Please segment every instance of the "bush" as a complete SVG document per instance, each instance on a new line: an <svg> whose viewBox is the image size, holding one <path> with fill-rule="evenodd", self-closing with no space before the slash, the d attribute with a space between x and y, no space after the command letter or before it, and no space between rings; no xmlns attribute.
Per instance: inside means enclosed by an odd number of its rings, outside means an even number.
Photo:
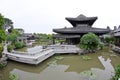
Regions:
<svg viewBox="0 0 120 80"><path fill-rule="evenodd" d="M112 37L105 37L104 41L105 39L105 43L109 44L107 45L114 44L115 40L115 37L111 36Z"/></svg>
<svg viewBox="0 0 120 80"><path fill-rule="evenodd" d="M114 77L110 80L118 80L120 77L120 63L115 69L115 76L112 76Z"/></svg>
<svg viewBox="0 0 120 80"><path fill-rule="evenodd" d="M104 44L103 43L99 43L99 49L102 50L104 48Z"/></svg>
<svg viewBox="0 0 120 80"><path fill-rule="evenodd" d="M2 44L0 44L0 59L2 57L2 53L4 48Z"/></svg>
<svg viewBox="0 0 120 80"><path fill-rule="evenodd" d="M11 44L7 46L8 53L9 52L11 52L13 48L13 46Z"/></svg>
<svg viewBox="0 0 120 80"><path fill-rule="evenodd" d="M100 42L100 40L98 36L93 33L90 32L90 33L83 35L83 37L81 39L80 43L80 47L86 50L91 50L92 51L96 49L98 49Z"/></svg>
<svg viewBox="0 0 120 80"><path fill-rule="evenodd" d="M15 34L8 34L6 39L8 40L6 41L11 41L13 45L17 40L17 35Z"/></svg>
<svg viewBox="0 0 120 80"><path fill-rule="evenodd" d="M24 47L24 43L20 42L16 42L15 45L15 49L20 49Z"/></svg>

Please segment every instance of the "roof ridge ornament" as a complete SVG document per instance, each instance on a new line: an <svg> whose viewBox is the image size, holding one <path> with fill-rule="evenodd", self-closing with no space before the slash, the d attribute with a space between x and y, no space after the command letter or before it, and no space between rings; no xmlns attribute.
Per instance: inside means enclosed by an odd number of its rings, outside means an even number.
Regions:
<svg viewBox="0 0 120 80"><path fill-rule="evenodd" d="M85 19L87 18L85 15L81 14L78 16L76 17L82 19L80 18Z"/></svg>

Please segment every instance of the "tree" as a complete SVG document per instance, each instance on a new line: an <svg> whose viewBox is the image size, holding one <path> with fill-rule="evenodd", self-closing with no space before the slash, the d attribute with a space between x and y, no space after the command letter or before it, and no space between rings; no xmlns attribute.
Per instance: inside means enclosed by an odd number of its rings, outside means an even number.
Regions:
<svg viewBox="0 0 120 80"><path fill-rule="evenodd" d="M12 32L20 36L22 36L24 34L24 30L21 28L15 28L17 29L13 29Z"/></svg>
<svg viewBox="0 0 120 80"><path fill-rule="evenodd" d="M8 18L4 18L5 24L7 27L13 28L13 24L12 20L11 20Z"/></svg>
<svg viewBox="0 0 120 80"><path fill-rule="evenodd" d="M3 16L0 14L0 42L1 44L4 40L5 42L6 36L6 34L4 29L4 25L5 21Z"/></svg>
<svg viewBox="0 0 120 80"><path fill-rule="evenodd" d="M0 57L2 57L3 46L2 42L5 41L6 37L6 35L4 29L4 25L5 21L4 23L4 18L0 13Z"/></svg>
<svg viewBox="0 0 120 80"><path fill-rule="evenodd" d="M4 40L5 42L6 35L4 29L4 25L5 21L3 16L0 14L0 42L1 44Z"/></svg>
<svg viewBox="0 0 120 80"><path fill-rule="evenodd" d="M16 29L12 29L12 34L19 35L19 33Z"/></svg>
<svg viewBox="0 0 120 80"><path fill-rule="evenodd" d="M6 40L6 34L4 30L2 28L0 31L0 43L1 43Z"/></svg>
<svg viewBox="0 0 120 80"><path fill-rule="evenodd" d="M3 16L0 14L0 29L4 29L4 25L5 21Z"/></svg>
<svg viewBox="0 0 120 80"><path fill-rule="evenodd" d="M15 34L8 34L7 37L7 41L11 41L12 43L12 45L13 43L14 45L17 40L17 35Z"/></svg>
<svg viewBox="0 0 120 80"><path fill-rule="evenodd" d="M88 34L83 35L83 37L81 39L80 43L80 47L86 50L91 51L92 51L98 48L100 43L100 40L98 36L93 33L89 32Z"/></svg>
<svg viewBox="0 0 120 80"><path fill-rule="evenodd" d="M13 24L12 20L11 20L8 18L4 18L5 21L4 28L6 30L10 33L11 33L13 28Z"/></svg>

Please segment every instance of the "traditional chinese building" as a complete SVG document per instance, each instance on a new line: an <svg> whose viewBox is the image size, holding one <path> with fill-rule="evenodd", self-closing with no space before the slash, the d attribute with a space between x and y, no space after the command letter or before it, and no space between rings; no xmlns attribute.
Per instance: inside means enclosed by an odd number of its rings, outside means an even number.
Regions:
<svg viewBox="0 0 120 80"><path fill-rule="evenodd" d="M108 28L104 29L100 28L96 28L92 27L93 23L97 20L97 17L87 17L83 15L79 15L78 17L74 18L67 18L69 17L65 18L68 22L70 22L73 27L69 28L64 27L66 28L57 29L53 29L53 32L58 33L52 37L55 39L56 38L65 38L68 43L71 43L76 44L80 42L80 38L85 34L89 32L92 32L99 36L105 34L109 32L111 30Z"/></svg>
<svg viewBox="0 0 120 80"><path fill-rule="evenodd" d="M120 47L120 25L118 28L115 26L114 25L113 35L115 38L115 45Z"/></svg>

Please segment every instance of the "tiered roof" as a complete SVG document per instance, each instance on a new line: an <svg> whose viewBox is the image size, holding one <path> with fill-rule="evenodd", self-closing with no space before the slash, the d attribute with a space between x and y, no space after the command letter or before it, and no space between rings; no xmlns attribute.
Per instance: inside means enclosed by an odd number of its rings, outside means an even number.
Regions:
<svg viewBox="0 0 120 80"><path fill-rule="evenodd" d="M82 15L77 16L79 17L73 18L67 18L69 17L65 18L65 19L70 22L73 26L74 27L75 27L79 24L87 24L88 26L92 26L93 24L97 19L97 17L87 17L81 14Z"/></svg>
<svg viewBox="0 0 120 80"><path fill-rule="evenodd" d="M92 32L98 35L100 35L108 33L110 30L111 29L106 29L108 28L104 29L91 27L93 24L97 19L97 17L87 17L83 15L79 15L78 17L74 18L66 18L66 20L67 20L71 23L73 27L69 28L54 29L52 30L55 32L61 34L68 34L66 35L71 34L76 34L74 35L78 34L76 35L81 35L85 34L89 32Z"/></svg>

